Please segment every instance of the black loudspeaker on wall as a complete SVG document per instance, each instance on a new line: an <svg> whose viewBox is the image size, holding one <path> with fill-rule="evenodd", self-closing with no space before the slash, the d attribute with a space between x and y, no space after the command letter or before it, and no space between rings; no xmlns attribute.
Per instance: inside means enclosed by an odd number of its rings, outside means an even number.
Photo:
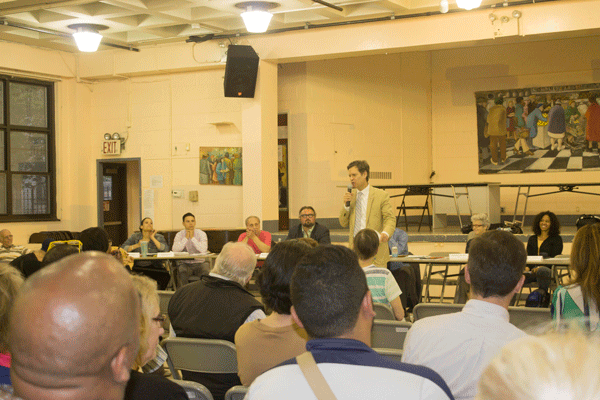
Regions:
<svg viewBox="0 0 600 400"><path fill-rule="evenodd" d="M257 54L251 46L243 45L230 45L228 48L225 74L224 79L224 91L225 97L232 97L253 98L255 93L259 58Z"/></svg>

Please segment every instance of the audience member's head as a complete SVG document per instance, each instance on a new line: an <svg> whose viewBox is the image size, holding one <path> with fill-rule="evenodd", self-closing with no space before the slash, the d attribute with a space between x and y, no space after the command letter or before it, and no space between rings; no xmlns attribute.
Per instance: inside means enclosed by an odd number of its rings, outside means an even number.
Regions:
<svg viewBox="0 0 600 400"><path fill-rule="evenodd" d="M485 232L473 239L470 246L467 268L467 273L470 279L471 293L484 298L491 297L505 297L514 292L518 284L520 289L527 256L523 243L512 234L508 232L495 230Z"/></svg>
<svg viewBox="0 0 600 400"><path fill-rule="evenodd" d="M7 229L2 229L4 230L0 230L0 245L4 246L6 248L10 248L13 244L13 236L11 232Z"/></svg>
<svg viewBox="0 0 600 400"><path fill-rule="evenodd" d="M540 236L542 233L542 229L541 224L550 224L548 228L548 236L552 237L560 235L560 224L556 216L553 212L545 211L540 213L535 216L532 228L533 231L536 236Z"/></svg>
<svg viewBox="0 0 600 400"><path fill-rule="evenodd" d="M595 93L590 93L588 99L590 103L590 105L596 103L597 103L597 94Z"/></svg>
<svg viewBox="0 0 600 400"><path fill-rule="evenodd" d="M156 349L160 335L164 334L164 330L161 325L165 318L160 314L159 299L157 291L157 282L145 276L133 275L132 278L134 287L139 296L141 307L141 316L139 325L140 331L140 339L139 337L140 346L135 360L134 369L140 368L148 362L156 357Z"/></svg>
<svg viewBox="0 0 600 400"><path fill-rule="evenodd" d="M311 338L323 338L346 337L359 335L365 343L370 344L370 332L374 315L372 308L372 302L365 275L358 263L357 255L349 249L343 246L321 245L302 258L296 267L291 283L292 315L299 326L303 327Z"/></svg>
<svg viewBox="0 0 600 400"><path fill-rule="evenodd" d="M79 253L79 249L77 247L66 244L58 244L47 251L41 263L41 266L44 267L61 259L71 255Z"/></svg>
<svg viewBox="0 0 600 400"><path fill-rule="evenodd" d="M257 283L260 289L260 293L264 304L267 308L279 314L284 314L289 315L291 306L290 289L290 281L296 265L301 258L312 250L312 247L303 241L297 240L287 240L274 246L264 262L257 279Z"/></svg>
<svg viewBox="0 0 600 400"><path fill-rule="evenodd" d="M306 237L296 239L299 241L307 244L311 247L314 248L318 246L319 246L319 242L316 240L312 238Z"/></svg>
<svg viewBox="0 0 600 400"><path fill-rule="evenodd" d="M79 239L82 243L82 251L98 251L106 253L110 249L111 241L107 232L103 228L97 227L92 227L80 232Z"/></svg>
<svg viewBox="0 0 600 400"><path fill-rule="evenodd" d="M600 357L600 343L597 336L587 336L575 329L565 333L551 333L540 336L527 336L505 346L501 352L489 365L483 373L479 382L477 400L595 400L600 398Z"/></svg>
<svg viewBox="0 0 600 400"><path fill-rule="evenodd" d="M15 394L27 400L71 400L121 399L138 349L140 308L138 298L129 275L118 261L106 254L97 252L86 252L59 261L40 270L25 282L17 296L11 311L9 327L9 344L12 357L11 376Z"/></svg>
<svg viewBox="0 0 600 400"><path fill-rule="evenodd" d="M593 298L598 306L600 303L600 223L583 225L577 232L574 238L571 250L571 261L569 266L572 277L572 283L578 284L586 298Z"/></svg>
<svg viewBox="0 0 600 400"><path fill-rule="evenodd" d="M360 260L368 260L376 256L379 248L379 242L380 242L378 233L372 229L367 228L359 231L354 238L353 244L353 248L357 255Z"/></svg>
<svg viewBox="0 0 600 400"><path fill-rule="evenodd" d="M0 263L0 353L6 353L8 350L8 329L9 311L15 299L17 292L23 283L24 279L20 272L10 265Z"/></svg>
<svg viewBox="0 0 600 400"><path fill-rule="evenodd" d="M257 259L255 254L251 247L242 242L229 242L223 247L215 262L215 265L211 272L223 276L236 282L243 286L248 283L256 266Z"/></svg>
<svg viewBox="0 0 600 400"><path fill-rule="evenodd" d="M490 222L486 213L477 213L479 214L474 214L471 218L472 225L473 231L475 235L479 235L484 232L488 230L490 226Z"/></svg>

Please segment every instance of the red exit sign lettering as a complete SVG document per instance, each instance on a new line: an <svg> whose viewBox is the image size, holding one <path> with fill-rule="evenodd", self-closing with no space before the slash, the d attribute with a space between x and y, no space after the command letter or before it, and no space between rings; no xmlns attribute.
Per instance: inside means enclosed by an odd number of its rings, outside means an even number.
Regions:
<svg viewBox="0 0 600 400"><path fill-rule="evenodd" d="M120 145L120 141L118 140L112 140L108 141L104 141L103 143L102 152L104 155L120 155L121 146Z"/></svg>

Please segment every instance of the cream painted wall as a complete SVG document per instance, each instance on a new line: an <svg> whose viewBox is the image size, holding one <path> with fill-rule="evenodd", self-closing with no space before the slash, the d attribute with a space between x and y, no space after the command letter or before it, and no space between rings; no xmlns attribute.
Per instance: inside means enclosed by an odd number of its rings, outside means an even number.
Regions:
<svg viewBox="0 0 600 400"><path fill-rule="evenodd" d="M59 221L51 221L8 223L1 224L2 229L7 228L13 233L15 244L26 244L31 233L40 231L59 230L82 230L89 226L88 221L96 221L95 207L91 206L89 192L85 189L89 179L95 180L95 176L88 166L88 160L81 154L89 154L89 145L86 137L90 127L88 118L91 96L90 87L78 81L75 77L77 66L76 57L71 54L52 51L11 43L0 42L0 73L11 74L45 80L55 81L55 91L56 105L55 109L56 129L57 213Z"/></svg>
<svg viewBox="0 0 600 400"><path fill-rule="evenodd" d="M598 52L598 36L588 37L490 46L436 51L432 52L432 136L433 168L436 172L434 182L499 182L505 184L526 183L587 182L598 183L599 171L586 172L478 175L478 157L474 91L600 82L600 60ZM528 215L548 209L560 214L598 213L598 197L569 193L531 198L528 205ZM510 215L514 209L517 189L501 189L501 204ZM600 193L600 189L583 187L584 191ZM548 192L547 189L534 189L532 193Z"/></svg>
<svg viewBox="0 0 600 400"><path fill-rule="evenodd" d="M431 161L429 128L430 124L429 89L429 53L409 53L282 64L279 73L279 112L287 112L289 116L288 128L290 167L290 216L296 218L297 210L304 205L313 205L321 218L337 217L341 206L341 198L348 182L346 165L356 159L367 159L372 171L393 173L391 180L371 179L372 184L400 184L407 181L420 183L429 176Z"/></svg>
<svg viewBox="0 0 600 400"><path fill-rule="evenodd" d="M242 188L229 186L221 187L199 185L199 147L238 147L242 145L242 104L252 100L224 98L222 92L223 69L204 72L137 77L94 85L93 106L94 133L91 138L96 158L103 158L100 153L103 132L128 132L130 136L120 158L141 158L142 215L146 216L153 209L155 227L162 230L177 229L181 227L181 216L188 211L196 215L199 227L242 226ZM151 177L162 177L162 188L151 188ZM189 190L198 190L199 202L189 202ZM184 190L184 198L172 198L171 190ZM143 195L151 191L155 202L149 203ZM95 191L94 181L89 189Z"/></svg>

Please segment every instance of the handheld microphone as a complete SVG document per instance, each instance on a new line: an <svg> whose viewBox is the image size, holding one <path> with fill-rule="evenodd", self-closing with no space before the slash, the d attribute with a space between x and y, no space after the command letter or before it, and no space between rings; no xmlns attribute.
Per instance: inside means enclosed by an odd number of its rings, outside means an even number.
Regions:
<svg viewBox="0 0 600 400"><path fill-rule="evenodd" d="M352 186L351 184L347 186L348 193L351 193L352 191ZM346 207L350 207L350 201L346 201Z"/></svg>

